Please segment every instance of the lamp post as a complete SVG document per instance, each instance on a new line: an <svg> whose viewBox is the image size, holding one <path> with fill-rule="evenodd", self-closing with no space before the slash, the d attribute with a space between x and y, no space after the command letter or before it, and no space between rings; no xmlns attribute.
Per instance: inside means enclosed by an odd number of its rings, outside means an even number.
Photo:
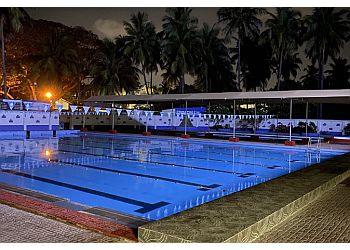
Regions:
<svg viewBox="0 0 350 250"><path fill-rule="evenodd" d="M51 92L50 93L49 91L45 93L45 97L48 98L49 102L50 102L50 106L52 106L52 96L53 96Z"/></svg>
<svg viewBox="0 0 350 250"><path fill-rule="evenodd" d="M50 129L51 123L51 119L52 113L51 115L52 101L52 96L53 96L51 92L49 91L45 93L45 97L48 98L49 102L50 102L49 117L49 130L51 129L52 131L52 126Z"/></svg>
<svg viewBox="0 0 350 250"><path fill-rule="evenodd" d="M37 82L35 82L33 83L34 89L34 96L33 96L36 101L37 99L36 92Z"/></svg>

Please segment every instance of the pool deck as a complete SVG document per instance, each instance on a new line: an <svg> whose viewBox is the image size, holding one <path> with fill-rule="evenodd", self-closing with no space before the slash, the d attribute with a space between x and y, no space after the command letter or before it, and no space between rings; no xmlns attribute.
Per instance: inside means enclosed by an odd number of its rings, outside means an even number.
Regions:
<svg viewBox="0 0 350 250"><path fill-rule="evenodd" d="M254 243L350 243L350 177L347 180L339 184L314 201L297 212L278 225L255 240Z"/></svg>
<svg viewBox="0 0 350 250"><path fill-rule="evenodd" d="M109 243L109 242L113 243L117 242L122 243L127 243L128 241L118 238L109 237L98 233L83 229L61 222L11 207L6 205L0 204L0 243Z"/></svg>
<svg viewBox="0 0 350 250"><path fill-rule="evenodd" d="M77 211L71 208L66 208L55 204L55 197L36 192L28 191L23 189L1 184L0 187L0 204L11 206L25 211L46 217L49 219L54 219L68 224L77 226L83 229L87 229L111 237L119 238L127 241L134 242L138 240L134 228L119 223L113 220L109 220L105 218L82 211ZM0 212L0 221L4 219L6 220L6 216L4 216ZM3 233L0 227L0 235ZM11 220L7 223L12 223Z"/></svg>
<svg viewBox="0 0 350 250"><path fill-rule="evenodd" d="M236 193L230 195L157 221L139 227L138 237L140 242L252 242L275 226L287 219L291 215L318 198L325 193L350 176L350 152L314 165L307 168Z"/></svg>

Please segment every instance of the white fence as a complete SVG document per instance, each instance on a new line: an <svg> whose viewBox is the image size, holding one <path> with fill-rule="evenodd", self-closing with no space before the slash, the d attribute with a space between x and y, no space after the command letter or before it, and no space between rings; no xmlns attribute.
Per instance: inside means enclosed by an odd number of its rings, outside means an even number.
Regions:
<svg viewBox="0 0 350 250"><path fill-rule="evenodd" d="M59 126L59 112L30 111L10 110L0 110L0 131L39 131L58 130Z"/></svg>
<svg viewBox="0 0 350 250"><path fill-rule="evenodd" d="M116 127L121 126L144 126L147 124L149 127L157 129L184 126L183 116L177 116L172 113L167 113L167 114L147 116L143 114L136 115L131 113L129 114L121 112L123 113L114 115L114 123ZM254 128L254 116L250 115L244 115L237 116L233 120L233 116L223 115L208 115L199 117L197 116L189 115L188 123L188 127L196 127L204 129L217 125L221 125L224 128L233 128L233 122L236 121L236 129L245 129ZM97 114L93 112L88 112L85 116L81 113L62 112L60 118L60 123L67 123L71 129L77 126L82 126L83 122L85 118L85 126L112 126L112 116L105 113ZM308 119L308 123L313 122L317 127L317 132L324 132L332 134L338 134L343 133L345 126L350 123L350 120L322 120ZM261 122L256 121L256 129L265 130L269 130L271 125L284 125L289 126L290 120L286 119L268 118L272 116L259 116L261 121ZM292 126L297 127L299 122L306 122L306 119L292 119Z"/></svg>

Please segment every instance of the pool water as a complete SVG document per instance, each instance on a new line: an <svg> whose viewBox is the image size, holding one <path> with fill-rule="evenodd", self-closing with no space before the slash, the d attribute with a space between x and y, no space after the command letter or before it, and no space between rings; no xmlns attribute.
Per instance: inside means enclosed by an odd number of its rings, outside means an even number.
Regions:
<svg viewBox="0 0 350 250"><path fill-rule="evenodd" d="M343 153L339 151L319 151L285 147L244 143L234 143L200 139L188 139L161 137L147 137L120 135L107 136L103 135L82 135L72 137L44 139L16 140L0 140L0 182L50 194L92 207L102 207L149 220L156 220L255 185L292 172Z"/></svg>

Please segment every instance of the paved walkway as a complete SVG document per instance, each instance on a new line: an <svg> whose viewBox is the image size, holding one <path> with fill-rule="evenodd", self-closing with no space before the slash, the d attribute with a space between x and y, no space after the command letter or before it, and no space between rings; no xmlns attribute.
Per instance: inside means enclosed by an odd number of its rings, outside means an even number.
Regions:
<svg viewBox="0 0 350 250"><path fill-rule="evenodd" d="M350 243L350 179L348 179L332 189L313 202L308 205L257 239L255 242L274 243L330 243Z"/></svg>
<svg viewBox="0 0 350 250"><path fill-rule="evenodd" d="M120 239L108 237L97 233L60 222L37 215L4 205L0 203L0 243L8 243L12 242L19 243L67 243L72 242L76 243L93 242L105 243L108 242L122 242L126 243L127 241Z"/></svg>

